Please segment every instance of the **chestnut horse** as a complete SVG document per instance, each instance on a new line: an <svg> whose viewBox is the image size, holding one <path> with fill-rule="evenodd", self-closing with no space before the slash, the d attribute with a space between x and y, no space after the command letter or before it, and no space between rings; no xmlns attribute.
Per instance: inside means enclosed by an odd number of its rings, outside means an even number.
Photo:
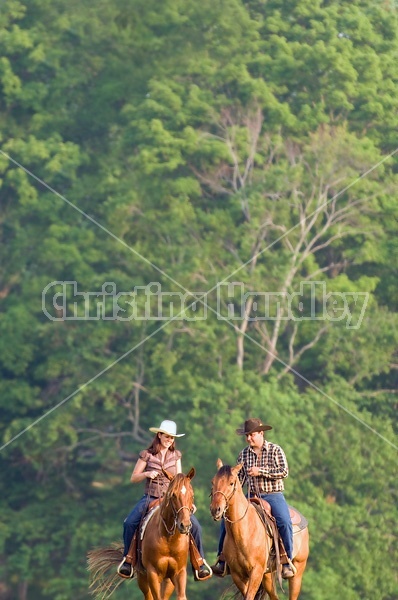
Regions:
<svg viewBox="0 0 398 600"><path fill-rule="evenodd" d="M271 600L278 600L275 583L275 577L270 573L266 573L272 541L267 532L256 509L244 494L239 479L238 474L243 465L239 464L234 467L226 466L218 459L217 464L218 471L212 481L210 512L215 521L225 518L226 534L223 550L233 581L243 596L244 600L256 600L268 594ZM297 571L294 577L289 580L289 600L297 600L300 592L302 579L309 553L309 540L308 527L294 534L293 563Z"/></svg>
<svg viewBox="0 0 398 600"><path fill-rule="evenodd" d="M187 562L189 550L189 534L191 527L190 517L193 509L194 496L191 481L195 474L195 469L191 468L187 475L179 473L172 479L162 503L147 523L141 546L141 564L137 565L137 581L145 600L169 600L175 588L177 600L186 600ZM94 589L93 593L99 598L104 599L110 595L118 585L124 581L116 573L116 566L122 559L122 548L106 548L90 551L88 561L88 569L92 573L93 581L91 585ZM104 577L112 566L115 570L111 576Z"/></svg>

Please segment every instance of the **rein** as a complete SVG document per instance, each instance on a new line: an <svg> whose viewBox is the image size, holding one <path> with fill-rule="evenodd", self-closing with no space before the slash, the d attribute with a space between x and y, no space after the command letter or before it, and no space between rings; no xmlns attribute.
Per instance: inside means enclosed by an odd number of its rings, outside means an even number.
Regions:
<svg viewBox="0 0 398 600"><path fill-rule="evenodd" d="M226 504L225 508L223 512L223 518L231 524L236 523L240 521L246 516L248 509L249 506L249 502L247 502L246 509L243 515L237 519L236 520L232 520L228 518L226 513L228 512L230 502L236 491L237 487L237 483L235 480L234 488L230 496L228 498L226 495L223 491L219 490L215 490L217 491L211 493L211 495L212 499L215 494L220 494L224 497Z"/></svg>
<svg viewBox="0 0 398 600"><path fill-rule="evenodd" d="M176 529L177 525L177 521L179 512L185 509L192 514L193 510L187 506L183 505L177 511L175 507L170 497L165 505L166 509L170 504L173 511L174 520L170 530L169 529L164 518L161 513L160 516L162 522L167 532L170 536L175 534ZM190 523L188 534L192 526L192 523Z"/></svg>

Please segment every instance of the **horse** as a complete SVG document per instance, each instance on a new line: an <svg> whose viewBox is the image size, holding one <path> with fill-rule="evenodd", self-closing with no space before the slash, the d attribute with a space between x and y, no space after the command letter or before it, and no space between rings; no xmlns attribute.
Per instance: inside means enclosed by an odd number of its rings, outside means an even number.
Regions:
<svg viewBox="0 0 398 600"><path fill-rule="evenodd" d="M271 600L278 600L274 574L267 571L268 561L272 546L272 541L257 511L251 502L245 496L238 476L242 463L233 467L224 465L220 459L216 462L218 470L212 481L210 512L214 520L218 521L224 516L226 529L226 534L223 551L233 581L245 600L259 600L267 594ZM308 526L294 534L293 564L296 570L295 576L289 580L289 600L297 600L300 594L302 579L309 553L309 539Z"/></svg>
<svg viewBox="0 0 398 600"><path fill-rule="evenodd" d="M195 469L191 468L188 474L178 473L171 481L164 498L159 507L147 523L141 545L141 557L137 567L137 581L145 600L169 600L175 588L177 600L186 600L187 562L189 550L189 533L191 529L190 517L193 510L194 495L191 481L195 474ZM105 600L123 580L115 572L110 576L105 577L108 570L122 560L123 554L121 547L92 550L88 556L88 570L92 573L93 581L91 585L94 589L93 594Z"/></svg>

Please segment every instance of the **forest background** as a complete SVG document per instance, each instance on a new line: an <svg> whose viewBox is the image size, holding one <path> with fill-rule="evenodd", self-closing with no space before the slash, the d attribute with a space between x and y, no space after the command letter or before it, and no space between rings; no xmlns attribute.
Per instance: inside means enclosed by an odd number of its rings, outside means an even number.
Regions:
<svg viewBox="0 0 398 600"><path fill-rule="evenodd" d="M246 417L259 417L274 427L268 438L284 447L290 468L285 497L310 519L311 554L303 585L301 600L397 600L397 388L398 46L397 3L387 0L96 0L7 0L0 5L0 370L1 449L0 534L0 596L1 600L89 599L86 554L89 549L121 540L122 521L143 491L128 481L139 451L151 441L148 429L171 417L186 436L178 440L185 471L196 466L195 495L208 561L215 560L219 529L208 513L210 482L218 456L233 465L243 440L234 433ZM78 291L100 292L108 281L123 293L158 282L162 292L187 294L197 308L171 320L62 319L62 310L53 311L53 293L65 294L65 309L70 317L82 310L72 286L51 288L45 315L42 290L54 282L76 282ZM295 294L294 318L286 318L286 305L268 319L255 319L264 309L264 293ZM228 583L213 579L200 584L189 581L188 595L191 600L219 598ZM114 599L140 599L136 582L124 582ZM195 318L202 308L194 293L200 293L208 308L206 318ZM324 289L337 300L323 313ZM237 285L226 288L226 283L242 284L249 295L240 300ZM136 310L143 310L145 298L136 292ZM366 294L367 303L362 313L357 308Z"/></svg>

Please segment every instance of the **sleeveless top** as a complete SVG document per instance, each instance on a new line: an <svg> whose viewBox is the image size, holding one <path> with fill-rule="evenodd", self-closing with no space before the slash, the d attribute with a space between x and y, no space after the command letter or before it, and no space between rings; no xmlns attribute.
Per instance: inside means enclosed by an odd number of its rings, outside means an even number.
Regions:
<svg viewBox="0 0 398 600"><path fill-rule="evenodd" d="M170 482L162 472L162 467L172 475L177 474L177 462L182 456L181 452L177 450L171 452L167 450L163 464L162 461L162 455L159 453L155 455L150 454L147 450L142 450L139 455L140 459L146 462L146 466L143 472L155 470L159 472L159 475L154 479L146 478L145 489L145 494L159 498L162 498L165 494L168 488Z"/></svg>

